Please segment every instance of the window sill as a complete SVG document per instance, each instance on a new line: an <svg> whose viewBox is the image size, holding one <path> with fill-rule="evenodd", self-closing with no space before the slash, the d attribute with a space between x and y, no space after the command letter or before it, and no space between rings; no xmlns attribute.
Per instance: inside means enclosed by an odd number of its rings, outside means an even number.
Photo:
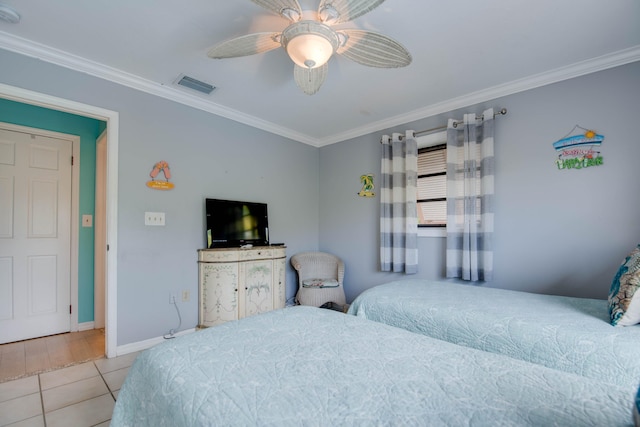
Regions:
<svg viewBox="0 0 640 427"><path fill-rule="evenodd" d="M418 227L418 237L446 237L446 227Z"/></svg>

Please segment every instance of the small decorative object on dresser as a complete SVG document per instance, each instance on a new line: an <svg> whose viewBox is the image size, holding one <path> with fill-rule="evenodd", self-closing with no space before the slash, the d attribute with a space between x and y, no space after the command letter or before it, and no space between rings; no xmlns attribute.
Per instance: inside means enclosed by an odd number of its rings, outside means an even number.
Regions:
<svg viewBox="0 0 640 427"><path fill-rule="evenodd" d="M198 251L199 281L199 327L210 327L229 321L285 307L285 272L286 246L271 247L267 246L256 246L249 248L235 248L203 249Z"/></svg>

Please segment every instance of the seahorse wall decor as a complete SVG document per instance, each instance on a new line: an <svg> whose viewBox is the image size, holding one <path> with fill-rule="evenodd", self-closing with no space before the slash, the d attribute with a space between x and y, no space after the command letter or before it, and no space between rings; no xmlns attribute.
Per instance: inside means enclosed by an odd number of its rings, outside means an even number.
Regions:
<svg viewBox="0 0 640 427"><path fill-rule="evenodd" d="M174 188L174 184L168 181L171 177L171 172L167 161L162 160L154 164L154 165L150 174L151 180L146 183L149 188L157 190L170 190ZM156 179L161 171L164 176L166 181L157 181Z"/></svg>
<svg viewBox="0 0 640 427"><path fill-rule="evenodd" d="M365 174L360 176L360 180L362 184L362 188L359 193L356 193L361 197L373 197L376 195L373 191L374 187L374 174Z"/></svg>

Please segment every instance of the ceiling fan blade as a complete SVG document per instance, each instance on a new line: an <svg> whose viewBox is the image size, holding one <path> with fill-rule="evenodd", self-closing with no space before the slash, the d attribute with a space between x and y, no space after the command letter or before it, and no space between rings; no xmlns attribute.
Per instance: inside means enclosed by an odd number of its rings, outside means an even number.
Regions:
<svg viewBox="0 0 640 427"><path fill-rule="evenodd" d="M338 48L337 53L363 65L382 68L394 68L408 66L412 60L411 54L400 44L391 38L379 33L362 30L349 29L338 31L342 36L346 36L347 40L342 46Z"/></svg>
<svg viewBox="0 0 640 427"><path fill-rule="evenodd" d="M255 33L228 40L220 43L210 49L207 55L211 58L218 59L245 56L265 52L281 47L279 39L280 33L270 32L268 33Z"/></svg>
<svg viewBox="0 0 640 427"><path fill-rule="evenodd" d="M297 22L300 18L302 14L302 10L298 0L251 0L256 4L293 22Z"/></svg>
<svg viewBox="0 0 640 427"><path fill-rule="evenodd" d="M318 11L320 17L323 22L329 25L350 21L374 9L386 0L321 0Z"/></svg>
<svg viewBox="0 0 640 427"><path fill-rule="evenodd" d="M325 80L328 72L328 63L326 63L321 66L311 69L298 66L299 65L294 65L294 79L298 87L304 91L308 95L313 95L318 91Z"/></svg>

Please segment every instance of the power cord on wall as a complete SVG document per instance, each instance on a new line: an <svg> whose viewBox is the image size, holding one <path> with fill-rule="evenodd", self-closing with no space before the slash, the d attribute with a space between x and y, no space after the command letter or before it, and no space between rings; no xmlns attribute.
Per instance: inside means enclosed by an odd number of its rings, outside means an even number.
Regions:
<svg viewBox="0 0 640 427"><path fill-rule="evenodd" d="M181 317L178 305L177 304L175 298L174 299L173 297L172 302L175 307L178 316L179 322L178 326L174 329L170 329L168 333L163 336L164 339L171 339L175 338L175 333L180 329L181 325Z"/></svg>

